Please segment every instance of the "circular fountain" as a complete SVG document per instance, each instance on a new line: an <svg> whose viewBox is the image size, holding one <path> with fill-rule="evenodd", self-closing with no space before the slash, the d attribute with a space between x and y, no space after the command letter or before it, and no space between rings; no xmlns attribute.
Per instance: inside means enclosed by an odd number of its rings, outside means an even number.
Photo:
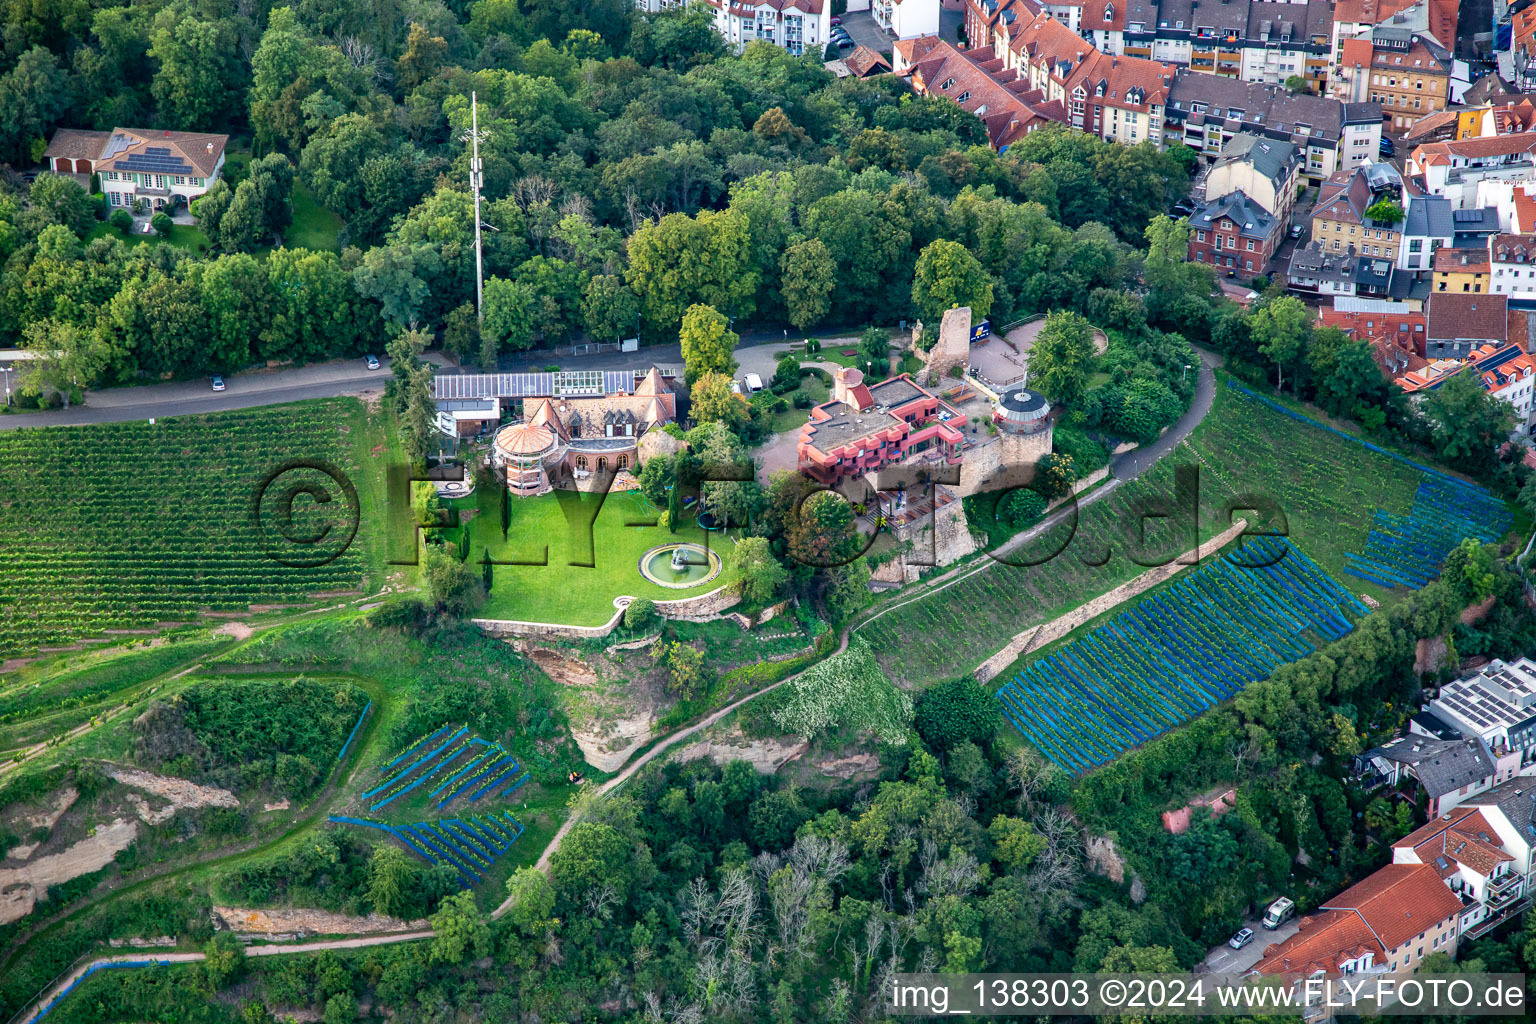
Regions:
<svg viewBox="0 0 1536 1024"><path fill-rule="evenodd" d="M650 549L641 556L638 565L639 571L646 580L663 587L681 589L697 586L718 576L723 567L720 556L702 545L690 543L676 543Z"/></svg>

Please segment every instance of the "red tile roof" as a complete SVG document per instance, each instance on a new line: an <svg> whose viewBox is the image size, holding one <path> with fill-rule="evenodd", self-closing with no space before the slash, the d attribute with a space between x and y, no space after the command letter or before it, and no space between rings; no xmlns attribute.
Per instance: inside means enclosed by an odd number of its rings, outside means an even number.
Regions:
<svg viewBox="0 0 1536 1024"><path fill-rule="evenodd" d="M1374 52L1371 40L1367 38L1353 38L1342 41L1340 65L1347 67L1363 67L1371 64Z"/></svg>
<svg viewBox="0 0 1536 1024"><path fill-rule="evenodd" d="M1423 144L1414 150L1412 156L1417 163L1428 165L1450 163L1453 157L1471 158L1536 152L1536 136L1525 134L1490 136Z"/></svg>
<svg viewBox="0 0 1536 1024"><path fill-rule="evenodd" d="M1334 23L1379 24L1388 19L1393 15L1413 5L1418 0L1338 0L1333 17Z"/></svg>
<svg viewBox="0 0 1536 1024"><path fill-rule="evenodd" d="M1059 102L1049 101L1014 70L1006 68L989 47L963 52L938 37L922 37L914 40L898 41L895 45L905 67L904 72L919 93L950 99L982 120L993 148L1000 150L1041 125L1052 122L1065 123L1065 111Z"/></svg>
<svg viewBox="0 0 1536 1024"><path fill-rule="evenodd" d="M1350 911L1328 911L1302 918L1298 931L1283 942L1267 946L1261 958L1251 969L1259 974L1294 979L1308 977L1320 970L1330 976L1339 974L1340 963L1371 953L1378 958L1384 958L1387 951L1360 916ZM1444 885L1436 879L1435 884L1445 889Z"/></svg>
<svg viewBox="0 0 1536 1024"><path fill-rule="evenodd" d="M1430 297L1427 316L1428 338L1432 340L1472 339L1503 342L1507 340L1508 297L1503 295L1445 292L1434 292Z"/></svg>
<svg viewBox="0 0 1536 1024"><path fill-rule="evenodd" d="M891 66L881 54L867 46L858 45L843 61L855 76L862 78L874 73L891 72Z"/></svg>
<svg viewBox="0 0 1536 1024"><path fill-rule="evenodd" d="M1413 937L1457 915L1461 909L1461 902L1442 881L1437 871L1426 865L1388 864L1322 906L1323 910L1351 910L1361 917L1389 953Z"/></svg>
<svg viewBox="0 0 1536 1024"><path fill-rule="evenodd" d="M1502 849L1502 844L1493 828L1477 808L1461 807L1429 823L1393 845L1395 850L1412 849L1419 862L1434 868L1442 879L1449 878L1461 864L1487 878L1500 863L1512 862L1514 858Z"/></svg>

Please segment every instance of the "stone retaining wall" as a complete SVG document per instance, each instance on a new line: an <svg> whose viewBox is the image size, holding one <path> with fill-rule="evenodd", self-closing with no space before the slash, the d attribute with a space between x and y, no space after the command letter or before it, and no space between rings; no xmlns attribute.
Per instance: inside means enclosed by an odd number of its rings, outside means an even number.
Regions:
<svg viewBox="0 0 1536 1024"><path fill-rule="evenodd" d="M1218 551L1241 534L1247 525L1246 520L1239 520L1226 530L1165 565L1152 568L1129 581L1098 597L1083 604L1052 621L1020 632L1002 649L979 665L973 674L979 682L985 683L993 679L1023 654L1058 640L1092 619L1170 579L1203 553Z"/></svg>
<svg viewBox="0 0 1536 1024"><path fill-rule="evenodd" d="M591 627L531 621L475 618L471 621L488 634L494 636L538 636L581 639L606 637L619 626L629 602L634 598L620 598L626 607L617 609L613 617L605 624ZM730 583L702 595L678 599L653 601L661 617L688 621L704 621L718 617L721 612L741 601L736 583Z"/></svg>

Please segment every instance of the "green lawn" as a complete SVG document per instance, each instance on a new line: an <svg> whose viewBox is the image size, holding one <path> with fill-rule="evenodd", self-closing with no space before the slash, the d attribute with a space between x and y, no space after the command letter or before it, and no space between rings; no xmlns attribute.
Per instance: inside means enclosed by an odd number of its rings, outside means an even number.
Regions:
<svg viewBox="0 0 1536 1024"><path fill-rule="evenodd" d="M343 225L342 218L321 206L311 191L295 178L292 196L293 222L284 235L284 245L291 248L304 248L314 250L337 250L339 233Z"/></svg>
<svg viewBox="0 0 1536 1024"><path fill-rule="evenodd" d="M103 237L116 237L128 244L169 244L177 246L196 254L205 253L209 248L209 241L202 231L194 225L173 224L168 238L163 239L157 234L134 234L126 236L109 224L102 223L95 226L88 234L86 240L90 241Z"/></svg>
<svg viewBox="0 0 1536 1024"><path fill-rule="evenodd" d="M806 423L809 419L810 409L798 409L793 407L793 391L783 397L791 401L791 407L783 412L773 414L770 420L772 431L776 434L794 430ZM830 396L830 389L822 374L806 370L802 374L800 389L807 391L817 404L827 401Z"/></svg>
<svg viewBox="0 0 1536 1024"><path fill-rule="evenodd" d="M531 562L547 560L548 565L497 565L490 598L479 614L483 617L588 625L605 624L614 614L613 598L623 595L668 600L705 594L733 579L729 556L735 540L717 533L707 535L707 544L726 561L722 575L688 589L665 588L645 581L636 568L642 554L653 547L678 541L706 543L706 534L686 513L687 525L674 534L659 526L631 526L625 524L653 520L658 514L637 491L609 494L592 525L590 550L583 529L570 526L555 494L512 500L510 525L504 542L498 516L482 514L471 520L471 562L478 563L488 547L493 560ZM574 518L584 521L596 496L581 495L579 512L574 494L564 494ZM594 563L591 567L569 563L588 560Z"/></svg>

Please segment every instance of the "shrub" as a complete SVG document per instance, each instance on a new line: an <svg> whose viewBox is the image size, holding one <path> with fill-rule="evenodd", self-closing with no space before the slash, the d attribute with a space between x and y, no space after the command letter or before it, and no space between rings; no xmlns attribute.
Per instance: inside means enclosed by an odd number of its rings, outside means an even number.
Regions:
<svg viewBox="0 0 1536 1024"><path fill-rule="evenodd" d="M1053 447L1055 451L1071 458L1078 471L1085 474L1095 471L1108 463L1110 454L1105 447L1082 430L1071 426L1057 425L1053 435Z"/></svg>
<svg viewBox="0 0 1536 1024"><path fill-rule="evenodd" d="M641 598L631 602L625 611L623 622L625 629L635 633L644 633L649 631L660 623L661 617L653 601L649 599Z"/></svg>
<svg viewBox="0 0 1536 1024"><path fill-rule="evenodd" d="M170 216L163 211L159 211L152 216L150 222L153 229L160 237L164 238L168 237L173 226L173 222Z"/></svg>
<svg viewBox="0 0 1536 1024"><path fill-rule="evenodd" d="M109 218L109 224L125 236L130 232L133 221L131 213L125 209L119 208L113 210Z"/></svg>
<svg viewBox="0 0 1536 1024"><path fill-rule="evenodd" d="M794 408L799 409L808 409L814 406L815 402L814 398L810 392L803 389L794 392L791 398Z"/></svg>
<svg viewBox="0 0 1536 1024"><path fill-rule="evenodd" d="M431 613L425 602L418 598L413 597L390 600L369 612L365 619L366 623L373 628L391 630L412 635L419 635L430 622Z"/></svg>
<svg viewBox="0 0 1536 1024"><path fill-rule="evenodd" d="M996 700L990 692L969 675L938 684L921 695L916 704L914 726L925 744L935 751L946 751L966 741L985 746L996 730L998 717Z"/></svg>
<svg viewBox="0 0 1536 1024"><path fill-rule="evenodd" d="M1046 500L1039 492L1025 488L1019 488L1010 492L998 502L997 516L1004 522L1016 530L1039 520L1046 510Z"/></svg>

